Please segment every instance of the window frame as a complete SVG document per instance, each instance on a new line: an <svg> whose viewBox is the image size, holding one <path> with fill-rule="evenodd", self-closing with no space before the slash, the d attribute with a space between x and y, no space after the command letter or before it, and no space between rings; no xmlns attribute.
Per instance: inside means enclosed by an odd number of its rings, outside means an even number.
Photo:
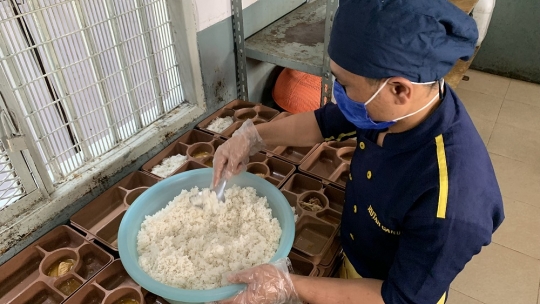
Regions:
<svg viewBox="0 0 540 304"><path fill-rule="evenodd" d="M165 0L171 23L171 32L185 103L160 118L106 153L86 163L60 182L54 185L34 143L28 124L24 119L7 77L0 68L0 89L9 110L15 113L26 149L20 152L25 158L13 165L20 171L24 163L34 177L37 187L35 191L0 211L0 255L10 249L10 245L47 223L76 201L94 189L101 186L102 181L118 173L157 146L161 145L168 138L194 124L207 110L205 99L197 39L195 12L191 1Z"/></svg>

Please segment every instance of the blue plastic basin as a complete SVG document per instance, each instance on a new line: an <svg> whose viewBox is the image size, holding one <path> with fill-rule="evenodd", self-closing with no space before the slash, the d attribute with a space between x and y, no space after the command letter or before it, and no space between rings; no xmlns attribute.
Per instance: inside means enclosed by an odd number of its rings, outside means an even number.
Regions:
<svg viewBox="0 0 540 304"><path fill-rule="evenodd" d="M138 263L137 242L137 234L146 215L152 215L161 209L184 189L189 190L194 187L207 188L211 182L213 169L199 169L178 174L161 181L147 190L138 197L124 215L119 228L118 239L118 247L122 263L129 275L139 284L147 290L162 297L172 303L202 303L216 301L231 297L243 289L246 285L238 284L207 290L186 290L165 285L153 279L140 268ZM256 189L257 196L266 196L274 217L278 219L282 230L282 234L279 246L276 253L270 262L286 257L291 250L295 232L294 216L288 202L284 196L275 186L263 179L253 174L245 172L230 179L227 187L234 185L242 187L252 187Z"/></svg>

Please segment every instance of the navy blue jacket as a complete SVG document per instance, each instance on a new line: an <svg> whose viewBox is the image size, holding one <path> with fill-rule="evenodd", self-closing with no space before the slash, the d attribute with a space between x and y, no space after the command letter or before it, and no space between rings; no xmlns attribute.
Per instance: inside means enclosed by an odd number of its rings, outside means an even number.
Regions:
<svg viewBox="0 0 540 304"><path fill-rule="evenodd" d="M385 135L382 148L375 143L380 130L359 130L346 119L336 105L330 103L314 112L322 133L326 140L344 139L356 136L358 144L351 163L351 174L346 189L346 198L342 220L341 236L344 251L357 272L363 277L383 280L382 296L386 304L403 303L437 303L448 289L451 283L469 260L491 241L492 235L504 219L502 197L487 150L462 103L451 88L446 84L444 98L436 110L421 124L407 132Z"/></svg>

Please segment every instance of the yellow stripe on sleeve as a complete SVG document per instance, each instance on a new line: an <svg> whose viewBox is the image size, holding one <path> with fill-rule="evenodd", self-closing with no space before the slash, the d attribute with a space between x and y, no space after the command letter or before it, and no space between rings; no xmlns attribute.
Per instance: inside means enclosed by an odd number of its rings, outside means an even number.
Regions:
<svg viewBox="0 0 540 304"><path fill-rule="evenodd" d="M444 143L442 134L435 138L436 144L437 154L439 173L439 185L440 187L437 214L437 218L445 218L446 214L448 194L448 174Z"/></svg>
<svg viewBox="0 0 540 304"><path fill-rule="evenodd" d="M336 140L337 142L338 140L338 142L342 140L342 138L352 136L356 134L356 131L353 131L349 133L344 133L340 134Z"/></svg>
<svg viewBox="0 0 540 304"><path fill-rule="evenodd" d="M341 133L335 140L339 142L340 141L345 137L347 137L352 136L356 134L356 131L353 131L349 133ZM323 139L326 141L329 141L334 140L334 136L331 137Z"/></svg>

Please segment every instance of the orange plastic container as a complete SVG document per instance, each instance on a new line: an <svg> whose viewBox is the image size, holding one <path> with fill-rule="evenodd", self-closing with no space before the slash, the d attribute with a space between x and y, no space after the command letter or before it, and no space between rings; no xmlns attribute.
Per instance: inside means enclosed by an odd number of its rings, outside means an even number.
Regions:
<svg viewBox="0 0 540 304"><path fill-rule="evenodd" d="M320 107L321 87L321 77L294 70L287 68L285 68L280 74L273 89L272 94L274 100L280 107L286 111L294 114L316 110Z"/></svg>

